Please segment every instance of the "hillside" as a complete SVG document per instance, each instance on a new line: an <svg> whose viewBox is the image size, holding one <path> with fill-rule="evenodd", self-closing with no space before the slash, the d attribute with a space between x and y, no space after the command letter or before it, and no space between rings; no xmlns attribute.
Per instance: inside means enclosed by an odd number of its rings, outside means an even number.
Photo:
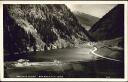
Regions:
<svg viewBox="0 0 128 82"><path fill-rule="evenodd" d="M65 5L61 4L54 4L30 5L21 4L17 5L7 5L7 4L3 6L4 22L4 52L12 54L16 53L20 53L30 51L38 51L49 50L59 48L72 47L77 45L81 43L89 40L87 31L80 25L77 19L73 14Z"/></svg>
<svg viewBox="0 0 128 82"><path fill-rule="evenodd" d="M88 14L77 11L78 12L73 12L74 14L77 18L81 24L81 25L85 27L86 30L90 30L91 28L99 19L98 17L92 16Z"/></svg>
<svg viewBox="0 0 128 82"><path fill-rule="evenodd" d="M92 26L92 27L89 31L92 37L95 38L96 41L107 40L114 39L119 37L123 37L124 35L124 6L120 4L121 5L118 5L105 15L102 17L104 18L102 18Z"/></svg>
<svg viewBox="0 0 128 82"><path fill-rule="evenodd" d="M99 54L106 57L119 60L121 62L125 61L124 60L124 6L122 5L117 5L116 7L111 10L105 15L96 23L95 23L89 31L90 34L95 40L94 39L95 43L95 48L96 46L98 50L95 53Z"/></svg>

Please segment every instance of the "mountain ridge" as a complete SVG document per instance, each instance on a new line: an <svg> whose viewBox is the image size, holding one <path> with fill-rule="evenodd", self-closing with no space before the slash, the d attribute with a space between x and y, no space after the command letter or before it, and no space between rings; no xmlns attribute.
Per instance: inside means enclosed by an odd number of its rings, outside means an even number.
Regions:
<svg viewBox="0 0 128 82"><path fill-rule="evenodd" d="M84 25L86 30L90 30L91 28L100 18L87 14L82 12L76 11L73 12L74 14L82 25L83 27ZM87 27L88 25L88 29Z"/></svg>
<svg viewBox="0 0 128 82"><path fill-rule="evenodd" d="M23 4L13 5L8 5L8 4L3 6L4 8L4 48L5 52L9 52L10 53L28 51L38 50L38 51L54 49L59 48L72 47L81 43L81 42L88 41L88 32L81 26L76 18L70 10L63 4L50 4L36 5L32 4L28 5Z"/></svg>
<svg viewBox="0 0 128 82"><path fill-rule="evenodd" d="M94 38L95 38L96 41L107 40L117 38L122 36L123 38L124 34L124 5L120 4L121 5L118 5L111 10L105 15L97 22L95 23L89 31L90 35Z"/></svg>

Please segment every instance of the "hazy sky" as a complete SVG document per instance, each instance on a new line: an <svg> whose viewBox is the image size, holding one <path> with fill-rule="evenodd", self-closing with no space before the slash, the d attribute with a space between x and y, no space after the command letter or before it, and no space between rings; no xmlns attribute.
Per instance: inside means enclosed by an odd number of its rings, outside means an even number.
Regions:
<svg viewBox="0 0 128 82"><path fill-rule="evenodd" d="M71 11L78 11L88 14L95 16L100 18L108 12L115 6L117 5L115 4L66 4L68 7L69 9L70 7Z"/></svg>

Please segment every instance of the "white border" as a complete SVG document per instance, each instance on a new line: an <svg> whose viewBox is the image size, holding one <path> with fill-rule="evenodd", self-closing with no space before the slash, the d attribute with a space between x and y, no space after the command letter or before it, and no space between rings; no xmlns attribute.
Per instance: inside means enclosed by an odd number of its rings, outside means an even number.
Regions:
<svg viewBox="0 0 128 82"><path fill-rule="evenodd" d="M127 35L128 30L127 26L128 22L127 20L128 16L128 2L126 1L0 1L0 63L1 61L0 69L1 67L0 72L0 80L3 81L128 81L128 60L127 62L128 58L128 36L127 38L128 33ZM125 78L117 78L113 79L109 78L111 79L107 78L4 78L3 75L3 27L2 29L3 25L3 4L124 4L125 6L125 18L124 16L125 20Z"/></svg>

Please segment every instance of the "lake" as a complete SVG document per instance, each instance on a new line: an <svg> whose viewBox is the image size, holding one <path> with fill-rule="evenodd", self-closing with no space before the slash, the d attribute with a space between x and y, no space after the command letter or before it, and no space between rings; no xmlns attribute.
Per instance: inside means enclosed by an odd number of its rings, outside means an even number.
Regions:
<svg viewBox="0 0 128 82"><path fill-rule="evenodd" d="M124 76L124 74L123 63L121 62L112 61L105 59L100 58L96 56L90 52L93 48L89 46L85 46L87 47L71 48L59 49L47 51L42 51L32 52L24 54L8 55L4 57L5 63L5 77L10 78L49 78L123 78ZM22 64L18 66L17 61L17 60L21 59L25 59L30 61L26 62L27 64L22 66Z"/></svg>

